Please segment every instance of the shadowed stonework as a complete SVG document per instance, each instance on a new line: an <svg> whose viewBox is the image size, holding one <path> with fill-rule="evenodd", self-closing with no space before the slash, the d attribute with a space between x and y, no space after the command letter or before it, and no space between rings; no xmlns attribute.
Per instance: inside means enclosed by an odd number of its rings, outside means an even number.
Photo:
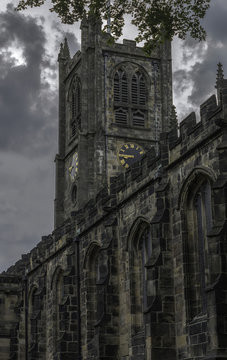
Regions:
<svg viewBox="0 0 227 360"><path fill-rule="evenodd" d="M102 34L100 23L85 19L81 24L82 38L81 50L71 59L67 41L62 44L59 55L59 151L56 157L55 229L52 234L42 238L39 244L13 266L0 275L0 359L37 360L111 359L116 360L166 360L227 359L227 285L226 272L227 238L226 234L227 196L227 83L219 63L217 79L217 101L214 95L201 105L199 121L191 114L177 126L176 112L172 104L171 53L170 43L162 45L148 57L133 41L124 40L122 44L110 43L110 34Z"/></svg>

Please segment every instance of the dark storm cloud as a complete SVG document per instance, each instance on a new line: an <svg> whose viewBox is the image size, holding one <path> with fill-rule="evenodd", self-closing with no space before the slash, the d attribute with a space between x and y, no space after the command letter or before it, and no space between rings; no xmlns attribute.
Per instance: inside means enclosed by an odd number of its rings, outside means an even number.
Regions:
<svg viewBox="0 0 227 360"><path fill-rule="evenodd" d="M174 75L176 90L180 95L180 90L184 88L185 84L185 79L188 79L188 85L192 85L192 89L191 93L188 97L188 104L185 104L186 108L192 106L197 109L211 94L215 93L216 71L218 62L222 63L227 76L227 24L226 20L227 16L227 7L226 0L211 0L211 6L203 22L203 25L207 32L207 39L206 43L199 43L190 38L189 38L184 42L183 51L183 60L185 64L189 63L192 57L199 59L190 69L182 71L177 71Z"/></svg>
<svg viewBox="0 0 227 360"><path fill-rule="evenodd" d="M37 155L47 151L53 144L54 139L56 139L57 100L56 94L52 92L48 82L42 79L42 72L47 71L52 72L56 69L48 60L45 53L45 47L46 39L44 31L41 25L38 25L35 19L29 16L25 16L20 13L14 11L12 5L8 5L6 12L0 13L0 106L1 121L0 149L27 152ZM12 48L17 48L23 56L24 64L18 65L12 53Z"/></svg>

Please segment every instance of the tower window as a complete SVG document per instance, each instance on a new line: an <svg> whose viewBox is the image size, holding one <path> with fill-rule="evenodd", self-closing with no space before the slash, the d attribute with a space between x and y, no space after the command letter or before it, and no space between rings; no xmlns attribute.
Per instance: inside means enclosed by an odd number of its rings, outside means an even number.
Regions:
<svg viewBox="0 0 227 360"><path fill-rule="evenodd" d="M114 105L115 123L119 125L132 126L141 128L146 126L147 112L147 88L145 78L142 72L138 71L131 73L126 74L126 73L123 69L119 69L114 76Z"/></svg>
<svg viewBox="0 0 227 360"><path fill-rule="evenodd" d="M76 135L79 130L81 126L81 86L79 78L76 78L73 83L71 93L71 117L70 136L73 137Z"/></svg>
<svg viewBox="0 0 227 360"><path fill-rule="evenodd" d="M119 108L117 108L115 112L115 120L117 124L119 124L126 125L128 122L128 113L127 109Z"/></svg>
<svg viewBox="0 0 227 360"><path fill-rule="evenodd" d="M120 69L115 73L114 80L114 101L118 102L127 103L128 101L128 86L127 79L126 75L124 71Z"/></svg>
<svg viewBox="0 0 227 360"><path fill-rule="evenodd" d="M143 112L139 110L135 111L133 111L132 116L132 122L134 126L144 127L145 125L145 112Z"/></svg>

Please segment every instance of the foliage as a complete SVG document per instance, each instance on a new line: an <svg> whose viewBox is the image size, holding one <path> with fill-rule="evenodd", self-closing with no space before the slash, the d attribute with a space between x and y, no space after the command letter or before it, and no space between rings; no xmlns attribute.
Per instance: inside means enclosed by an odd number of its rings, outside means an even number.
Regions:
<svg viewBox="0 0 227 360"><path fill-rule="evenodd" d="M97 16L105 20L111 17L111 33L116 39L121 36L124 24L124 16L130 14L132 18L132 22L138 29L138 35L136 41L145 41L145 48L148 50L156 44L168 40L172 40L174 36L184 39L188 34L195 39L201 40L205 39L206 33L201 24L201 20L205 15L211 0L51 0L52 4L50 11L57 13L63 23L72 24L83 19L84 16ZM18 10L26 9L28 7L34 7L43 5L46 0L20 0L17 9Z"/></svg>

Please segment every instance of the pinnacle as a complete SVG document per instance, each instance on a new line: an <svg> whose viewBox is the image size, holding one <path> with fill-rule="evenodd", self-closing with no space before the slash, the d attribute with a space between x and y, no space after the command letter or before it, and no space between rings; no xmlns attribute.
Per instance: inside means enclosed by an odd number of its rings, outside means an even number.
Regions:
<svg viewBox="0 0 227 360"><path fill-rule="evenodd" d="M176 109L175 105L173 105L171 106L170 121L170 128L171 130L178 127L178 122Z"/></svg>
<svg viewBox="0 0 227 360"><path fill-rule="evenodd" d="M70 53L67 39L65 36L63 48L63 53L64 57L69 58L70 58Z"/></svg>
<svg viewBox="0 0 227 360"><path fill-rule="evenodd" d="M60 44L60 50L58 56L58 60L62 59L66 59L66 60L70 59L70 54L67 38L65 38L63 43Z"/></svg>
<svg viewBox="0 0 227 360"><path fill-rule="evenodd" d="M223 66L220 62L217 65L218 68L217 69L216 84L216 88L217 88L221 87L224 79Z"/></svg>

